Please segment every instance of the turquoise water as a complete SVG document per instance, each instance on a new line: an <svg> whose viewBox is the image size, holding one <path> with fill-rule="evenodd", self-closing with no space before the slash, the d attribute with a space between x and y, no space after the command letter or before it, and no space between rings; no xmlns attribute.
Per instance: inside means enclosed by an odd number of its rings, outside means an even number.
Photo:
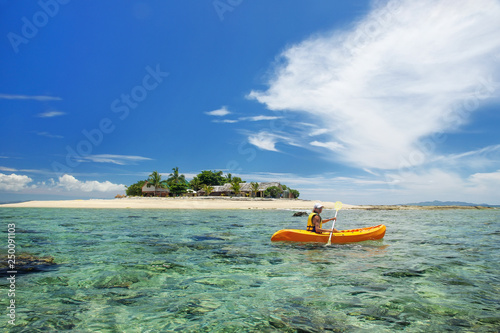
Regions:
<svg viewBox="0 0 500 333"><path fill-rule="evenodd" d="M336 227L342 229L385 224L388 232L383 240L326 247L312 244L270 243L270 237L276 230L284 228L305 228L305 218L292 217L291 211L233 211L23 209L2 208L0 212L3 243L7 245L7 223L16 223L16 252L53 257L58 265L46 271L16 276L16 326L8 325L6 279L2 278L1 302L3 310L0 326L6 332L248 332L391 332L395 331L416 332L499 332L500 325L500 210L410 211L340 211ZM334 215L330 210L322 213L324 218Z"/></svg>

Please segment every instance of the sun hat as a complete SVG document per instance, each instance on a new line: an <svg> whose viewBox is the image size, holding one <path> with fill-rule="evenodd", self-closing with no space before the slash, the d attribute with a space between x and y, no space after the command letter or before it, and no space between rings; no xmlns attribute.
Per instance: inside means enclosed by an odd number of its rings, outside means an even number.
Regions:
<svg viewBox="0 0 500 333"><path fill-rule="evenodd" d="M320 209L324 207L322 204L318 203L317 203L314 205L314 209Z"/></svg>

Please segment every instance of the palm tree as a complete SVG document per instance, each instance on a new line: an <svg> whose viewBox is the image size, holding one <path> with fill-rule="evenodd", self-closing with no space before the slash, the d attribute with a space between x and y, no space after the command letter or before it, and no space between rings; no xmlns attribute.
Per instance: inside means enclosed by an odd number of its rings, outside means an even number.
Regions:
<svg viewBox="0 0 500 333"><path fill-rule="evenodd" d="M203 192L204 191L206 196L207 196L212 192L214 188L212 186L204 184L203 188Z"/></svg>
<svg viewBox="0 0 500 333"><path fill-rule="evenodd" d="M201 182L198 177L195 176L190 182L190 185L193 190L198 191L201 187L202 186Z"/></svg>
<svg viewBox="0 0 500 333"><path fill-rule="evenodd" d="M154 171L149 177L147 181L149 187L150 186L154 186L155 188L154 192L154 196L157 196L157 188L168 188L166 181L162 180L164 181L161 180L161 175L156 171Z"/></svg>
<svg viewBox="0 0 500 333"><path fill-rule="evenodd" d="M176 167L172 169L173 171L174 172L170 174L168 179L167 182L171 184L172 183L178 184L181 183L186 183L186 180L184 175L179 175L179 169L180 168Z"/></svg>
<svg viewBox="0 0 500 333"><path fill-rule="evenodd" d="M235 194L235 195L239 195L240 193L240 189L241 187L239 182L233 182L231 186L231 187L233 190Z"/></svg>
<svg viewBox="0 0 500 333"><path fill-rule="evenodd" d="M252 181L251 186L253 197L255 197L257 192L258 192L259 188L259 183L255 182L253 182Z"/></svg>

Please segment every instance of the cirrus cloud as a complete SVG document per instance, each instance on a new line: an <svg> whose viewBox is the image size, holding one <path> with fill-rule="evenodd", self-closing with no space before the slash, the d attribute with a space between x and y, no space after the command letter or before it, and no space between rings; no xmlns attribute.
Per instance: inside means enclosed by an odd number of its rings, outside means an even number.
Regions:
<svg viewBox="0 0 500 333"><path fill-rule="evenodd" d="M487 100L499 96L496 76L500 75L500 65L497 55L500 51L500 2L493 0L447 0L399 1L393 0L375 8L351 29L312 37L288 48L282 54L282 64L277 67L266 91L252 91L248 96L264 104L271 110L286 110L307 113L326 124L330 124L327 142L337 142L346 148L336 153L346 163L362 168L396 169L408 153L419 149L419 142L434 134L452 131L467 122L469 113L474 111ZM268 139L268 146L272 147L272 141Z"/></svg>

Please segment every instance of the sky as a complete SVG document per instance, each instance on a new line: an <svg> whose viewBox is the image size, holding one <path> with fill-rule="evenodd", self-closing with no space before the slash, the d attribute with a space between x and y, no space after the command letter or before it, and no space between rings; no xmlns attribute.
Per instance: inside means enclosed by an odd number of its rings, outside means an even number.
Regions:
<svg viewBox="0 0 500 333"><path fill-rule="evenodd" d="M31 200L110 198L157 170L167 179L175 166L189 179L204 170L219 170L247 181L277 181L299 191L302 199L345 202L351 204L398 204L437 200L500 204L500 0L344 1L266 0L104 1L46 0L34 1L0 0L0 202Z"/></svg>

